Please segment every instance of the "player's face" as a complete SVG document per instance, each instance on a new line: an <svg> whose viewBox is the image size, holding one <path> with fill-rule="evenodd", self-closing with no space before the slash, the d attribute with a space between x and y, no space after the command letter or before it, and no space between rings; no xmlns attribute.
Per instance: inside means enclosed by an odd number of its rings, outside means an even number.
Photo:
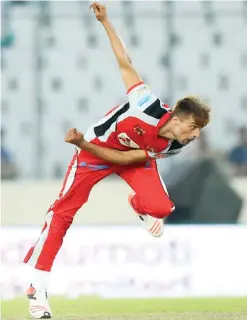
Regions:
<svg viewBox="0 0 247 320"><path fill-rule="evenodd" d="M200 132L201 130L195 122L193 116L188 116L186 117L176 117L174 120L173 132L175 139L179 141L181 144L186 145L200 136Z"/></svg>

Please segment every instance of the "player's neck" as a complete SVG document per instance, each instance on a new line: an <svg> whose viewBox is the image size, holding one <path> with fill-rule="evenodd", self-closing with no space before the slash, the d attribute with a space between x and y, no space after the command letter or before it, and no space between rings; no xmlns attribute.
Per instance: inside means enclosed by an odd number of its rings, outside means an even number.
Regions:
<svg viewBox="0 0 247 320"><path fill-rule="evenodd" d="M174 136L171 129L172 123L168 121L165 125L160 128L159 133L158 132L159 137L165 138L170 140L174 140Z"/></svg>

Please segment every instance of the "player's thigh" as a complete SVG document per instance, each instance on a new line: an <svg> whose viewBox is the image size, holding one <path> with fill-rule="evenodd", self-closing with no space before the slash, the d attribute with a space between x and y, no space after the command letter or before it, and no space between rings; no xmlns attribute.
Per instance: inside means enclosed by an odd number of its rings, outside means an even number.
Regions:
<svg viewBox="0 0 247 320"><path fill-rule="evenodd" d="M156 204L160 206L166 205L169 200L168 192L164 182L160 175L155 161L152 161L150 166L139 166L124 170L118 175L126 181L135 192L139 200L144 203L148 205L152 204L153 207Z"/></svg>
<svg viewBox="0 0 247 320"><path fill-rule="evenodd" d="M50 209L55 210L59 214L71 215L77 211L88 199L90 192L94 185L104 178L110 175L114 171L109 165L99 162L99 160L92 156L92 157L87 153L79 152L77 151L73 157L70 163L66 174L64 180L62 188L57 199Z"/></svg>

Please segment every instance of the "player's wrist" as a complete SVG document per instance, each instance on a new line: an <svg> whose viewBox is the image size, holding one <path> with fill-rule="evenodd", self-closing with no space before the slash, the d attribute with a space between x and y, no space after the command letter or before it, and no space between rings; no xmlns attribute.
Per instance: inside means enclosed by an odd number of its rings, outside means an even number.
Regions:
<svg viewBox="0 0 247 320"><path fill-rule="evenodd" d="M77 147L81 149L84 149L85 148L86 140L85 142L84 137L82 137L76 144Z"/></svg>
<svg viewBox="0 0 247 320"><path fill-rule="evenodd" d="M102 25L105 27L107 27L108 24L109 26L110 22L107 16L101 20Z"/></svg>

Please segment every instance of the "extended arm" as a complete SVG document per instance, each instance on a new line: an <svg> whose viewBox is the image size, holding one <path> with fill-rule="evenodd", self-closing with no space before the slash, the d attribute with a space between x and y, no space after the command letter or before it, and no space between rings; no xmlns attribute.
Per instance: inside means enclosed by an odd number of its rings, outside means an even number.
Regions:
<svg viewBox="0 0 247 320"><path fill-rule="evenodd" d="M140 162L143 162L148 159L148 154L143 150L139 150L121 151L105 147L102 147L89 142L85 141L82 132L77 131L74 127L67 132L65 139L66 142L76 145L79 149L85 150L99 158L111 163L118 165L127 165Z"/></svg>
<svg viewBox="0 0 247 320"><path fill-rule="evenodd" d="M105 29L108 36L114 53L117 59L122 77L125 84L127 90L137 83L142 82L141 78L133 67L131 60L123 43L108 18L106 12L106 7L96 2L94 2L90 7L93 8L96 18L101 22Z"/></svg>

